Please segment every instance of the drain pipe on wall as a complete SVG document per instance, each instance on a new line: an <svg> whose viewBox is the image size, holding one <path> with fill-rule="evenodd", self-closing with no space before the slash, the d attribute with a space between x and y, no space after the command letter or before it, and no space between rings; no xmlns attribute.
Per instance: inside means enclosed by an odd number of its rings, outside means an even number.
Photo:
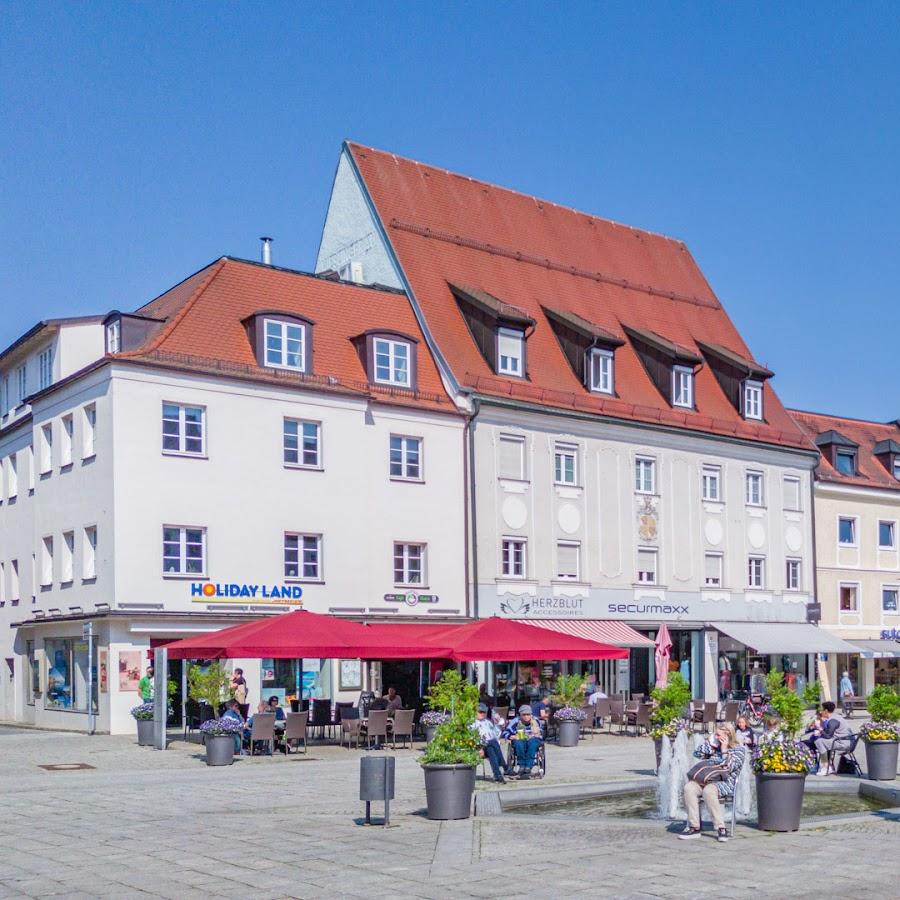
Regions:
<svg viewBox="0 0 900 900"><path fill-rule="evenodd" d="M482 402L477 398L473 398L473 411L467 420L465 428L466 444L464 451L464 475L468 483L468 491L464 496L467 539L465 544L466 574L467 580L471 570L472 597L471 616L477 619L479 615L477 536L476 511L475 458L474 429ZM469 587L467 582L466 588L467 604L468 608ZM469 533L471 537L471 553L470 549Z"/></svg>

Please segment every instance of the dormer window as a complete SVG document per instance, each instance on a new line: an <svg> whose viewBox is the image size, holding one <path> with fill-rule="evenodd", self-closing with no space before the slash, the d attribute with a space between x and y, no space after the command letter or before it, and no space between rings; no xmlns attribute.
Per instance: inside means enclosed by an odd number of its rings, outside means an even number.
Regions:
<svg viewBox="0 0 900 900"><path fill-rule="evenodd" d="M893 466L893 475L896 480L900 481L900 456L894 457Z"/></svg>
<svg viewBox="0 0 900 900"><path fill-rule="evenodd" d="M106 353L116 353L120 351L121 345L121 319L115 319L106 324Z"/></svg>
<svg viewBox="0 0 900 900"><path fill-rule="evenodd" d="M847 449L837 449L835 457L835 468L842 474L850 476L856 475L856 451Z"/></svg>
<svg viewBox="0 0 900 900"><path fill-rule="evenodd" d="M746 419L763 420L763 386L761 382L748 380L744 382L743 393L743 414Z"/></svg>
<svg viewBox="0 0 900 900"><path fill-rule="evenodd" d="M674 366L672 378L672 405L674 406L693 409L693 369L682 366Z"/></svg>
<svg viewBox="0 0 900 900"><path fill-rule="evenodd" d="M410 345L404 342L382 338L375 338L373 342L374 348L374 382L407 388L411 386L410 377Z"/></svg>
<svg viewBox="0 0 900 900"><path fill-rule="evenodd" d="M772 371L735 351L721 345L697 342L709 367L730 403L745 420L764 421L764 399L763 386L765 381L773 376Z"/></svg>
<svg viewBox="0 0 900 900"><path fill-rule="evenodd" d="M524 373L524 332L514 329L500 327L497 332L498 352L498 359L497 372L501 374L522 377Z"/></svg>
<svg viewBox="0 0 900 900"><path fill-rule="evenodd" d="M614 382L614 356L613 351L594 347L590 352L589 381L589 389L593 392L612 394Z"/></svg>
<svg viewBox="0 0 900 900"><path fill-rule="evenodd" d="M265 319L264 325L265 343L265 365L270 367L283 368L304 372L305 366L306 327L302 324L272 319Z"/></svg>

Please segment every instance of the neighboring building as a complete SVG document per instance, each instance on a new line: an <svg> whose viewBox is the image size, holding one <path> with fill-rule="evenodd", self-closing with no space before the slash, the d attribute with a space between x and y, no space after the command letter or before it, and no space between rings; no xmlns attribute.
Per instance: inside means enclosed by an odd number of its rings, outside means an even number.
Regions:
<svg viewBox="0 0 900 900"><path fill-rule="evenodd" d="M365 287L226 257L218 260L133 313L42 323L0 356L5 415L0 437L3 489L0 517L0 619L4 654L11 675L0 694L0 718L59 728L85 729L90 662L83 627L92 622L95 641L93 671L99 731L131 731L136 679L146 667L149 649L174 638L297 606L364 619L422 614L431 620L466 616L464 482L465 420L448 396L406 297L395 290ZM317 660L255 660L244 663L252 701L274 694L288 696L317 680L322 696L355 698L370 672ZM180 682L181 664L172 662L169 675Z"/></svg>
<svg viewBox="0 0 900 900"><path fill-rule="evenodd" d="M818 597L822 609L821 625L860 648L857 654L836 654L829 658L828 673L833 686L843 670L850 671L857 694L864 695L876 684L900 685L900 421L878 423L802 411L791 411L795 420L820 449L820 461L816 471L815 492Z"/></svg>
<svg viewBox="0 0 900 900"><path fill-rule="evenodd" d="M672 629L674 655L698 695L710 698L747 688L752 671L786 667L802 677L813 677L814 653L847 646L811 625L816 615L811 502L815 447L782 406L770 382L773 372L755 360L683 243L356 144L343 145L320 246L317 269L405 289L451 393L472 415L469 467L474 474L471 601L474 613L540 620L547 626L644 648L631 655L630 670L610 665L595 673L608 688L644 691L655 679L650 643L663 622ZM493 666L494 690L516 679L520 687L559 670L555 661L534 661L528 666Z"/></svg>

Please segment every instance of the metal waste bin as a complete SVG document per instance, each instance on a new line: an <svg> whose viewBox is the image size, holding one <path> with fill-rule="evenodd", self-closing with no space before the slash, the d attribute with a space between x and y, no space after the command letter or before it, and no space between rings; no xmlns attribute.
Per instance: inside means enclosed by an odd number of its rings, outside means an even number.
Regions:
<svg viewBox="0 0 900 900"><path fill-rule="evenodd" d="M384 802L385 808L384 827L389 826L389 803L394 797L395 773L395 758L386 756L365 756L360 759L360 799L366 803L366 824L371 824L370 805L372 801Z"/></svg>

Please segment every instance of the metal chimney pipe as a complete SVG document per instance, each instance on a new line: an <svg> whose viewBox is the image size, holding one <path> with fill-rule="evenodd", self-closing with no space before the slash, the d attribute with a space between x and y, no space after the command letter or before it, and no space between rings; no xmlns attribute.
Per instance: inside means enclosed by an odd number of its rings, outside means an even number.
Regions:
<svg viewBox="0 0 900 900"><path fill-rule="evenodd" d="M261 250L261 260L264 265L272 265L271 252L271 244L274 238L263 236L259 238L262 243Z"/></svg>

